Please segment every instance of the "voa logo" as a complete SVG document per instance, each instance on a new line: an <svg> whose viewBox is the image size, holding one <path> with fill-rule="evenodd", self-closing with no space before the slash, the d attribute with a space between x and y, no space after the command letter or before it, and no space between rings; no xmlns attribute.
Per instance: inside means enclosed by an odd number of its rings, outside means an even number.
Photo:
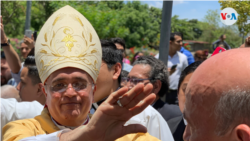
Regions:
<svg viewBox="0 0 250 141"><path fill-rule="evenodd" d="M223 24L228 25L234 25L232 24L236 23L237 19L238 19L238 15L237 11L232 8L228 7L230 8L226 8L222 10L220 14L220 18Z"/></svg>

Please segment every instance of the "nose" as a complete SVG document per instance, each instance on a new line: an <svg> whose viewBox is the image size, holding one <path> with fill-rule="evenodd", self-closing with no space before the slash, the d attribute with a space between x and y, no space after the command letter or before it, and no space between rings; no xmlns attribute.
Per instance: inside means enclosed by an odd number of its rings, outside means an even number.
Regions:
<svg viewBox="0 0 250 141"><path fill-rule="evenodd" d="M72 97L76 96L77 94L75 90L74 89L70 83L69 86L66 90L64 95L71 98Z"/></svg>
<svg viewBox="0 0 250 141"><path fill-rule="evenodd" d="M182 40L180 43L181 47L183 44Z"/></svg>
<svg viewBox="0 0 250 141"><path fill-rule="evenodd" d="M187 124L187 125L184 132L183 137L184 141L189 141L190 139L191 133L189 124Z"/></svg>

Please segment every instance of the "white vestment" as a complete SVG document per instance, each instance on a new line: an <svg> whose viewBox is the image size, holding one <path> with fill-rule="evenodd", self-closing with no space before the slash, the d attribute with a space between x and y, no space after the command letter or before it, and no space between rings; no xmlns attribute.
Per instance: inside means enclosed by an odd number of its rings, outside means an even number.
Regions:
<svg viewBox="0 0 250 141"><path fill-rule="evenodd" d="M40 115L44 107L44 106L40 104L40 103L36 101L30 102L18 102L15 98L11 98L5 99L1 98L1 129L9 122L17 120L33 118L38 115Z"/></svg>

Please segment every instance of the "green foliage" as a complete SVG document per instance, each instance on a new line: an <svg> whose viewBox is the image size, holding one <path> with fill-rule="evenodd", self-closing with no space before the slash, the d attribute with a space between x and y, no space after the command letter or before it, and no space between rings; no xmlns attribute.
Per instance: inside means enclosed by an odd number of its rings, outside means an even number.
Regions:
<svg viewBox="0 0 250 141"><path fill-rule="evenodd" d="M220 0L219 2L221 6L221 10L222 9L229 7L230 7L236 10L239 15L238 18L237 23L236 21L239 31L241 31L241 34L242 32L244 36L248 34L249 32L250 34L250 23L246 24L250 17L250 1L224 1Z"/></svg>
<svg viewBox="0 0 250 141"><path fill-rule="evenodd" d="M142 4L138 1L127 2L126 4L122 1L32 1L31 25L31 29L39 31L47 19L57 10L65 5L69 5L73 7L81 13L88 19L95 29L100 39L105 39L117 37L125 39L127 48L137 47L135 48L146 51L153 51L149 48L158 48L160 39L160 30L162 14L161 8L150 7L146 4ZM185 19L181 19L176 15L172 17L171 24L171 32L182 32L185 40L196 40L205 41L211 43L219 38L220 34L226 34L229 45L233 47L238 47L240 44L239 34L238 29L233 26L229 28L221 27L217 11L209 11L202 22L195 19L189 20ZM3 1L1 5L4 25L7 36L22 39L24 32L25 17L26 9L26 2L22 1L9 1L7 2Z"/></svg>
<svg viewBox="0 0 250 141"><path fill-rule="evenodd" d="M226 37L226 42L233 48L239 47L241 44L241 37L238 35L240 34L235 25L231 26L226 26L221 24L221 22L219 18L219 15L217 10L209 10L205 16L202 22L198 22L198 28L202 30L203 31L202 34L198 40L203 41L205 41L211 43L219 39L219 37L223 34L225 34L227 38Z"/></svg>
<svg viewBox="0 0 250 141"><path fill-rule="evenodd" d="M186 40L194 40L200 37L202 33L202 29L201 31L197 26L198 21L197 19L193 19L188 21L187 19L181 19L177 18L179 17L178 15L174 15L171 19L171 31L174 32L181 32L183 34L183 38Z"/></svg>
<svg viewBox="0 0 250 141"><path fill-rule="evenodd" d="M23 35L24 31L25 22L24 24L25 18L26 6L26 2L16 1L1 1L1 13L3 21L5 33L10 37L19 37Z"/></svg>
<svg viewBox="0 0 250 141"><path fill-rule="evenodd" d="M106 1L106 3L108 6L110 8L114 10L123 8L124 6L124 5L123 1Z"/></svg>

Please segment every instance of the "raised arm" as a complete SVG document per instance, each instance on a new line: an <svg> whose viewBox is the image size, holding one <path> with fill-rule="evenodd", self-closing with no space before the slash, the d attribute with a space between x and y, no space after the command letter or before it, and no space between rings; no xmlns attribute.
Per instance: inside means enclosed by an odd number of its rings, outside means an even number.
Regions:
<svg viewBox="0 0 250 141"><path fill-rule="evenodd" d="M93 116L90 121L86 126L81 126L76 129L66 133L63 133L60 137L60 141L73 140L78 141L82 140L91 141L113 141L127 134L134 133L143 132L144 134L148 130L143 126L139 124L135 124L124 126L125 122L135 115L139 114L141 112L149 105L153 102L155 98L155 94L149 94L152 90L153 86L149 84L145 86L145 88L143 84L139 84L129 91L127 87L124 87L117 91L111 94L106 101L102 103Z"/></svg>
<svg viewBox="0 0 250 141"><path fill-rule="evenodd" d="M11 44L6 45L8 46L1 46L1 47L3 50L5 54L6 58L7 61L9 65L12 72L14 73L18 73L21 68L21 62L19 57L17 53L14 49ZM0 16L1 20L1 44L6 43L8 43L8 39L6 35L5 35L3 22L2 17L3 16Z"/></svg>

